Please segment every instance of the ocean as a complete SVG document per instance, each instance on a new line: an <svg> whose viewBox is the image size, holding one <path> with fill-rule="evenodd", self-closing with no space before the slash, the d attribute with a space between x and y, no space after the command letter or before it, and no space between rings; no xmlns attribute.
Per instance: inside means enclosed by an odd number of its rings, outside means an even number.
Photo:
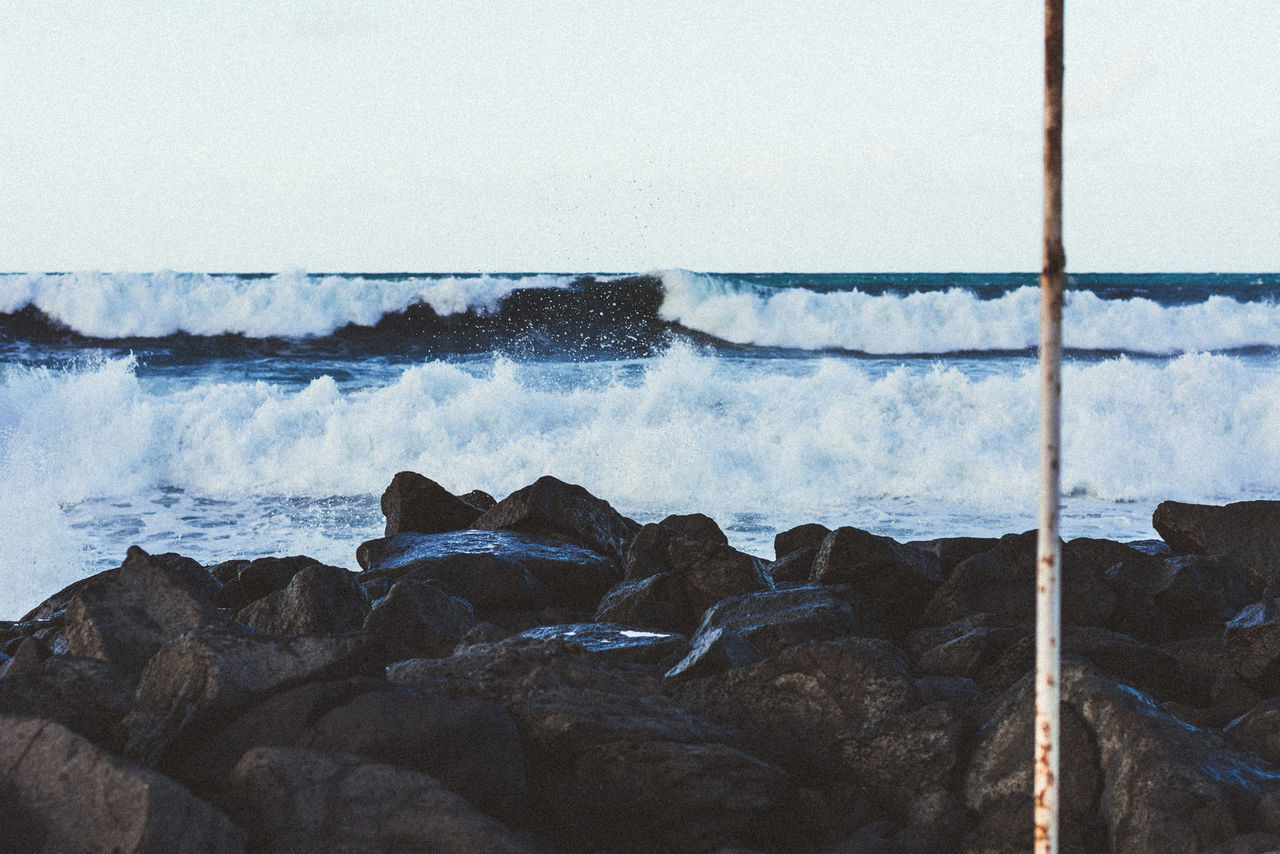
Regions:
<svg viewBox="0 0 1280 854"><path fill-rule="evenodd" d="M855 526L902 540L1026 531L1035 525L1038 285L1035 274L716 274L673 270L643 274L373 274L53 273L0 275L0 619L14 619L62 585L120 563L129 544L206 562L298 553L354 569L356 545L383 532L378 497L396 471L416 470L458 494L480 488L499 498L547 474L581 485L639 522L692 511L715 517L738 548L771 559L773 534L804 522ZM1065 319L1063 535L1152 538L1151 513L1162 499L1215 503L1280 495L1280 274L1078 274L1069 277Z"/></svg>

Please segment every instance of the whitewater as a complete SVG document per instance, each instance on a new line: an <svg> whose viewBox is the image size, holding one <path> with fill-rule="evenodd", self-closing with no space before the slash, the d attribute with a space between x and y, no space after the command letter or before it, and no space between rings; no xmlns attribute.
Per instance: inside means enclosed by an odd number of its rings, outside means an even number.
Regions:
<svg viewBox="0 0 1280 854"><path fill-rule="evenodd" d="M903 540L1023 531L1035 522L1038 293L1034 275L724 275L675 270L649 274L359 274L53 273L0 274L0 614L14 620L51 590L119 561L131 543L204 561L300 553L354 569L356 545L382 533L378 497L395 471L417 470L459 493L481 488L499 498L547 473L582 485L640 522L691 511L711 514L740 548L771 559L773 534L797 524L853 525ZM1280 275L1074 276L1067 299L1064 392L1064 535L1151 538L1150 513L1162 499L1214 502L1276 497L1280 489Z"/></svg>

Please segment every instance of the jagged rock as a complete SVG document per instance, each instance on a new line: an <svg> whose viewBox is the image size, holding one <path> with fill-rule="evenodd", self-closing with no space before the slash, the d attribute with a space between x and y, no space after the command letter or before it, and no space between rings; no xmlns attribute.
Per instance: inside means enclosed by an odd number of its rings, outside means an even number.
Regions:
<svg viewBox="0 0 1280 854"><path fill-rule="evenodd" d="M766 565L766 573L775 585L788 582L797 583L807 582L811 575L813 562L819 552L817 547L797 549Z"/></svg>
<svg viewBox="0 0 1280 854"><path fill-rule="evenodd" d="M986 668L998 661L1006 649L1025 636L1020 630L1003 627L975 627L956 637L927 650L920 655L917 665L919 672L944 676L975 678Z"/></svg>
<svg viewBox="0 0 1280 854"><path fill-rule="evenodd" d="M1273 697L1262 701L1243 715L1230 722L1223 730L1224 735L1239 747L1253 752L1274 765L1280 766L1280 697Z"/></svg>
<svg viewBox="0 0 1280 854"><path fill-rule="evenodd" d="M29 636L18 639L21 641L13 651L12 657L0 665L0 678L17 676L22 674L35 672L41 663L50 657L53 653L45 643L36 637Z"/></svg>
<svg viewBox="0 0 1280 854"><path fill-rule="evenodd" d="M95 742L112 745L117 735L116 728L133 703L135 681L106 662L88 657L65 654L49 657L26 669L8 672L0 681L0 714L23 715L54 721Z"/></svg>
<svg viewBox="0 0 1280 854"><path fill-rule="evenodd" d="M1095 851L1105 849L1097 835L1104 833L1111 851L1198 852L1256 828L1249 826L1259 800L1280 785L1276 772L1253 755L1235 750L1217 735L1192 728L1162 711L1145 695L1114 682L1084 660L1068 658L1062 664L1063 715L1063 804L1068 811L1062 824L1065 833L1076 834L1063 840L1063 850ZM980 733L965 783L966 802L982 813L1008 799L1030 809L1032 765L1024 760L1032 751L1034 691L1030 677L1014 688Z"/></svg>
<svg viewBox="0 0 1280 854"><path fill-rule="evenodd" d="M1063 551L1069 551L1076 557L1087 561L1096 571L1104 573L1118 563L1138 559L1148 554L1127 544L1112 540L1100 538L1075 538L1063 544Z"/></svg>
<svg viewBox="0 0 1280 854"><path fill-rule="evenodd" d="M827 535L831 533L830 529L823 525L812 523L800 525L776 534L774 539L775 559L780 559L796 551L807 549L818 549Z"/></svg>
<svg viewBox="0 0 1280 854"><path fill-rule="evenodd" d="M942 625L979 612L989 613L1005 625L1030 629L1034 624L1036 570L1036 533L1032 531L1019 535L1005 535L994 548L959 563L947 579L936 591L920 618L923 625ZM1098 626L1105 625L1114 608L1115 596L1090 563L1065 550L1062 554L1061 616L1064 624Z"/></svg>
<svg viewBox="0 0 1280 854"><path fill-rule="evenodd" d="M1227 623L1224 638L1226 650L1236 671L1247 681L1270 693L1280 692L1280 598L1271 597L1245 607Z"/></svg>
<svg viewBox="0 0 1280 854"><path fill-rule="evenodd" d="M359 635L285 637L245 633L224 629L208 629L189 633L165 645L148 664L139 685L136 702L124 722L128 736L125 751L128 756L163 769L245 709L273 691L310 680L331 679L379 670L382 657Z"/></svg>
<svg viewBox="0 0 1280 854"><path fill-rule="evenodd" d="M1166 501L1158 506L1153 515L1153 527L1177 554L1225 555L1233 557L1244 566L1249 582L1251 598L1259 598L1266 587L1280 578L1280 501L1248 501L1219 506L1200 505Z"/></svg>
<svg viewBox="0 0 1280 854"><path fill-rule="evenodd" d="M388 679L426 693L443 692L485 697L501 704L515 720L526 755L528 812L536 826L563 850L704 851L766 839L777 824L789 785L786 774L730 746L733 733L682 709L661 693L661 684L645 666L611 662L564 641L515 638L497 644L469 647L449 659L407 661L388 667Z"/></svg>
<svg viewBox="0 0 1280 854"><path fill-rule="evenodd" d="M1135 587L1156 606L1172 639L1207 636L1221 633L1225 623L1251 601L1244 567L1231 557L1188 555L1166 558L1141 555L1118 563L1107 570L1107 579L1113 586L1126 583Z"/></svg>
<svg viewBox="0 0 1280 854"><path fill-rule="evenodd" d="M867 636L874 630L867 619L861 619L848 602L834 595L827 586L813 584L779 590L768 590L725 598L707 610L695 633L694 644L702 634L723 628L737 633L766 655L809 641L826 640L856 635Z"/></svg>
<svg viewBox="0 0 1280 854"><path fill-rule="evenodd" d="M320 565L319 560L303 555L284 557L264 557L249 561L232 561L216 566L219 576L227 579L215 602L220 606L237 613L251 603L276 591L284 589L296 574L309 567Z"/></svg>
<svg viewBox="0 0 1280 854"><path fill-rule="evenodd" d="M550 476L544 476L531 485L512 493L477 519L472 526L480 530L509 530L567 540L608 556L621 563L637 526L613 509L607 502L593 496L583 487L566 483Z"/></svg>
<svg viewBox="0 0 1280 854"><path fill-rule="evenodd" d="M94 576L85 583L74 585L75 591L67 602L60 634L65 644L54 641L55 650L104 660L123 673L136 678L153 654L165 643L192 629L227 623L213 602L219 590L219 583L196 562L174 555L154 558L135 546L129 549L127 557L120 567Z"/></svg>
<svg viewBox="0 0 1280 854"><path fill-rule="evenodd" d="M365 571L360 579L363 586L376 579L392 581L411 575L421 580L438 577L453 594L472 602L486 618L497 610L525 610L509 606L549 602L583 610L594 609L603 595L621 576L614 560L583 547L547 537L511 531L469 530L438 534L399 534L361 544L356 558ZM536 581L535 585L518 569L522 568Z"/></svg>
<svg viewBox="0 0 1280 854"><path fill-rule="evenodd" d="M995 548L999 542L997 538L983 537L948 537L922 541L911 541L904 545L929 553L937 559L943 579L947 578L958 564L969 558Z"/></svg>
<svg viewBox="0 0 1280 854"><path fill-rule="evenodd" d="M620 582L608 591L600 601L594 617L594 621L617 623L635 629L677 633L686 626L688 609L685 603L683 586L675 572L664 572L638 579Z"/></svg>
<svg viewBox="0 0 1280 854"><path fill-rule="evenodd" d="M729 542L727 537L717 523L709 517L700 513L680 515L670 515L661 520L658 524L678 532L688 538L727 546Z"/></svg>
<svg viewBox="0 0 1280 854"><path fill-rule="evenodd" d="M377 641L388 662L419 656L447 656L478 622L469 602L450 595L435 585L406 578L395 583L386 597L377 602L364 619L363 627L367 635Z"/></svg>
<svg viewBox="0 0 1280 854"><path fill-rule="evenodd" d="M943 791L950 786L952 777L961 761L961 749L966 727L964 717L948 702L935 702L901 713L869 721L850 735L839 740L840 759L843 771L868 791L894 816L906 818L916 798L931 792Z"/></svg>
<svg viewBox="0 0 1280 854"><path fill-rule="evenodd" d="M1172 655L1177 661L1184 694L1178 700L1202 708L1210 703L1212 690L1224 673L1233 672L1233 666L1222 635L1212 637L1194 638L1168 642L1160 645L1160 649Z"/></svg>
<svg viewBox="0 0 1280 854"><path fill-rule="evenodd" d="M823 541L812 567L811 581L824 584L847 584L872 602L882 615L892 635L903 636L909 631L943 579L938 560L926 552L903 545L887 537L881 537L853 527L841 527L830 533Z"/></svg>
<svg viewBox="0 0 1280 854"><path fill-rule="evenodd" d="M664 685L670 687L691 679L701 678L737 668L749 666L761 660L765 656L758 648L736 631L719 627L707 631L699 632L689 653L664 675Z"/></svg>
<svg viewBox="0 0 1280 854"><path fill-rule="evenodd" d="M409 471L402 471L393 476L392 481L381 496L381 510L386 519L385 536L404 532L425 533L440 533L467 528L484 512L452 494L434 481L420 474Z"/></svg>
<svg viewBox="0 0 1280 854"><path fill-rule="evenodd" d="M240 825L248 829L250 849L291 854L328 851L349 854L380 854L387 851L454 851L508 853L537 851L533 846L444 787L438 780L419 772L358 757L292 748L262 747L247 751L231 774L221 803Z"/></svg>
<svg viewBox="0 0 1280 854"><path fill-rule="evenodd" d="M473 490L461 496L461 500L483 512L487 511L496 505L497 501L493 496L482 490Z"/></svg>
<svg viewBox="0 0 1280 854"><path fill-rule="evenodd" d="M521 632L523 637L538 639L561 639L608 658L629 662L655 665L682 658L689 649L689 642L683 635L638 631L616 624L594 622L559 625L541 626Z"/></svg>
<svg viewBox="0 0 1280 854"><path fill-rule="evenodd" d="M252 602L236 615L237 621L266 633L295 635L308 634L337 634L359 630L370 610L367 598L355 579L355 574L338 567L315 564L296 573L285 587Z"/></svg>
<svg viewBox="0 0 1280 854"><path fill-rule="evenodd" d="M111 754L56 723L36 718L0 716L0 814L5 817L4 844L11 850L39 851L76 853L108 851L228 854L244 851L244 834L224 815L163 775ZM19 832L11 831L10 819L18 815Z"/></svg>

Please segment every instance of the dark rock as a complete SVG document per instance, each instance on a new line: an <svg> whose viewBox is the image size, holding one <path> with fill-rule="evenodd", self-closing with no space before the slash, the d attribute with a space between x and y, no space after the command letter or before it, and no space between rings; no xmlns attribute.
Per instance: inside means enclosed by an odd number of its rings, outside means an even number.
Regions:
<svg viewBox="0 0 1280 854"><path fill-rule="evenodd" d="M664 675L664 685L669 687L691 679L701 678L737 668L749 666L761 660L764 656L760 650L736 631L719 628L697 634L690 652Z"/></svg>
<svg viewBox="0 0 1280 854"><path fill-rule="evenodd" d="M452 494L437 483L422 475L411 471L403 471L396 474L381 497L381 509L386 519L385 536L406 532L421 533L442 533L467 528L480 516L483 511Z"/></svg>
<svg viewBox="0 0 1280 854"><path fill-rule="evenodd" d="M17 676L21 674L35 672L41 663L53 654L44 642L34 637L28 636L20 639L19 645L14 649L12 658L0 666L0 678Z"/></svg>
<svg viewBox="0 0 1280 854"><path fill-rule="evenodd" d="M1202 854L1274 854L1280 850L1280 837L1272 833L1257 832L1237 836L1201 853Z"/></svg>
<svg viewBox="0 0 1280 854"><path fill-rule="evenodd" d="M826 584L847 584L873 602L883 614L892 636L902 637L909 631L943 579L938 560L926 552L903 545L887 537L880 537L856 528L843 527L834 531L824 539L812 568L811 581Z"/></svg>
<svg viewBox="0 0 1280 854"><path fill-rule="evenodd" d="M483 512L493 508L497 504L497 500L490 494L481 490L473 490L461 496L461 500Z"/></svg>
<svg viewBox="0 0 1280 854"><path fill-rule="evenodd" d="M831 530L825 526L814 523L800 525L777 534L774 539L775 559L779 559L796 551L807 549L818 549Z"/></svg>
<svg viewBox="0 0 1280 854"><path fill-rule="evenodd" d="M1233 666L1222 635L1212 637L1194 638L1168 642L1160 645L1160 649L1170 654L1177 660L1184 693L1178 700L1201 708L1210 703L1212 690L1224 673L1233 672Z"/></svg>
<svg viewBox="0 0 1280 854"><path fill-rule="evenodd" d="M1153 515L1153 526L1174 552L1180 554L1224 555L1236 558L1244 567L1248 576L1251 598L1259 598L1266 587L1280 577L1280 501L1248 501L1219 506L1200 505L1166 501L1158 506Z"/></svg>
<svg viewBox="0 0 1280 854"><path fill-rule="evenodd" d="M361 544L356 558L365 570L361 579L362 586L379 577L394 581L411 574L420 580L439 575L450 591L480 607L477 598L487 603L480 611L486 618L501 605L546 601L542 592L511 564L517 564L542 586L553 603L586 610L594 609L605 592L620 579L616 562L586 548L550 538L511 531L468 530L439 534L399 534Z"/></svg>
<svg viewBox="0 0 1280 854"><path fill-rule="evenodd" d="M1280 599L1272 597L1247 606L1226 624L1224 638L1226 651L1236 671L1247 681L1268 693L1280 693Z"/></svg>
<svg viewBox="0 0 1280 854"><path fill-rule="evenodd" d="M430 657L447 656L477 623L473 610L467 601L452 596L434 585L407 578L394 583L388 594L369 611L363 625L366 635L377 640L388 662L420 656Z"/></svg>
<svg viewBox="0 0 1280 854"><path fill-rule="evenodd" d="M960 761L966 720L947 702L937 702L868 722L856 731L841 739L839 744L842 770L868 791L894 816L905 817L909 814L912 803L919 795L947 790Z"/></svg>
<svg viewBox="0 0 1280 854"><path fill-rule="evenodd" d="M124 722L128 735L125 754L152 766L164 767L176 761L194 745L210 736L246 708L264 698L268 693L310 680L332 679L378 671L382 657L359 635L283 637L246 633L223 629L206 629L183 636L163 647L148 664L139 685L136 702Z"/></svg>
<svg viewBox="0 0 1280 854"><path fill-rule="evenodd" d="M1116 563L1107 572L1107 579L1113 585L1128 583L1134 586L1156 606L1172 639L1207 636L1221 633L1225 623L1251 601L1244 567L1231 557L1190 555L1162 558L1142 555Z"/></svg>
<svg viewBox="0 0 1280 854"><path fill-rule="evenodd" d="M56 723L36 718L0 717L0 815L5 816L5 846L13 846L23 835L40 846L32 849L53 852L111 851L234 852L244 851L244 835L227 817L168 778L113 755ZM9 817L20 815L20 833L10 834Z"/></svg>
<svg viewBox="0 0 1280 854"><path fill-rule="evenodd" d="M621 661L657 665L682 658L689 651L689 642L683 635L638 631L616 624L594 622L571 624L540 626L523 632L521 636L536 639L561 639L596 654Z"/></svg>
<svg viewBox="0 0 1280 854"><path fill-rule="evenodd" d="M957 639L977 628L1007 628L995 615L980 612L971 614L949 623L937 626L925 626L914 629L906 636L904 649L917 659L929 650Z"/></svg>
<svg viewBox="0 0 1280 854"><path fill-rule="evenodd" d="M235 561L220 565L220 574L231 577L225 583L216 601L219 606L235 612L241 610L249 604L276 591L284 589L296 574L307 568L321 564L318 560L304 555L283 557L266 557L248 561ZM223 567L238 567L234 575Z"/></svg>
<svg viewBox="0 0 1280 854"><path fill-rule="evenodd" d="M981 689L973 679L966 677L933 675L916 678L914 685L922 703L942 702L956 708L967 708L981 697Z"/></svg>
<svg viewBox="0 0 1280 854"><path fill-rule="evenodd" d="M133 702L134 680L99 659L65 654L50 657L16 672L10 671L0 682L0 714L22 715L54 721L97 743L113 746L118 736L117 727Z"/></svg>
<svg viewBox="0 0 1280 854"><path fill-rule="evenodd" d="M700 513L683 515L670 515L661 520L658 524L678 532L689 539L705 541L727 546L729 542L727 537L717 523L709 517Z"/></svg>
<svg viewBox="0 0 1280 854"><path fill-rule="evenodd" d="M998 661L1007 648L1026 636L1019 630L999 627L978 627L922 653L917 663L917 670L922 673L959 677L976 678L984 669Z"/></svg>
<svg viewBox="0 0 1280 854"><path fill-rule="evenodd" d="M779 590L768 590L724 598L707 610L695 633L694 644L701 635L719 629L725 629L737 633L766 655L809 641L826 640L856 635L867 636L871 627L855 613L851 605L833 594L829 588L821 585L806 585Z"/></svg>
<svg viewBox="0 0 1280 854"><path fill-rule="evenodd" d="M503 825L477 810L428 774L352 756L341 756L294 748L264 747L247 751L230 776L222 802L234 819L248 830L251 850L298 854L317 851L340 851L352 854L377 854L388 851L530 852L537 850Z"/></svg>
<svg viewBox="0 0 1280 854"><path fill-rule="evenodd" d="M544 476L533 484L511 494L477 519L472 526L480 530L506 530L556 538L578 544L621 562L636 528L636 524L617 513L607 502L592 495L583 487L565 483L551 476Z"/></svg>
<svg viewBox="0 0 1280 854"><path fill-rule="evenodd" d="M818 553L818 547L796 549L766 566L766 573L775 584L789 582L806 583L811 575L813 562Z"/></svg>
<svg viewBox="0 0 1280 854"><path fill-rule="evenodd" d="M369 612L369 602L356 580L356 574L338 567L314 564L296 573L285 587L252 602L236 615L237 621L266 633L295 635L308 634L337 634L359 630Z"/></svg>
<svg viewBox="0 0 1280 854"><path fill-rule="evenodd" d="M1280 697L1272 697L1261 702L1243 715L1230 722L1223 730L1224 735L1238 747L1251 751L1274 765L1280 766Z"/></svg>
<svg viewBox="0 0 1280 854"><path fill-rule="evenodd" d="M687 627L687 607L685 603L683 586L675 572L665 572L637 579L618 583L601 599L594 618L598 622L618 623L635 629L676 633Z"/></svg>
<svg viewBox="0 0 1280 854"><path fill-rule="evenodd" d="M1001 538L995 548L961 562L935 593L920 619L924 625L941 625L980 612L989 613L1005 625L1028 628L1034 625L1036 570L1036 532L1032 531L1019 535L1007 535ZM1063 624L1104 626L1114 608L1115 597L1093 566L1064 549L1062 553L1061 609Z"/></svg>
<svg viewBox="0 0 1280 854"><path fill-rule="evenodd" d="M1123 561L1133 560L1142 557L1145 553L1134 548L1130 545L1107 539L1095 538L1077 538L1066 542L1063 546L1064 551L1070 551L1075 556L1086 561L1098 572L1106 573L1108 569Z"/></svg>
<svg viewBox="0 0 1280 854"><path fill-rule="evenodd" d="M929 553L937 559L943 579L949 576L957 564L969 558L995 548L999 542L997 538L983 537L949 537L923 541L914 541L906 543L907 546Z"/></svg>

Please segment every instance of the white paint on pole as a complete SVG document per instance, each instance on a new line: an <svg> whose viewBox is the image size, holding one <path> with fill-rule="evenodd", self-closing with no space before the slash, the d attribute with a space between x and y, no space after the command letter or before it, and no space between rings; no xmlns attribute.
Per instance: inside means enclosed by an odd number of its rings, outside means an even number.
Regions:
<svg viewBox="0 0 1280 854"><path fill-rule="evenodd" d="M1060 652L1060 619L1061 553L1059 533L1060 469L1061 334L1065 260L1062 238L1062 158L1063 0L1046 0L1045 37L1044 189L1044 229L1041 293L1040 373L1041 377L1040 439L1040 498L1038 518L1035 761L1034 784L1035 854L1057 854L1059 834Z"/></svg>

